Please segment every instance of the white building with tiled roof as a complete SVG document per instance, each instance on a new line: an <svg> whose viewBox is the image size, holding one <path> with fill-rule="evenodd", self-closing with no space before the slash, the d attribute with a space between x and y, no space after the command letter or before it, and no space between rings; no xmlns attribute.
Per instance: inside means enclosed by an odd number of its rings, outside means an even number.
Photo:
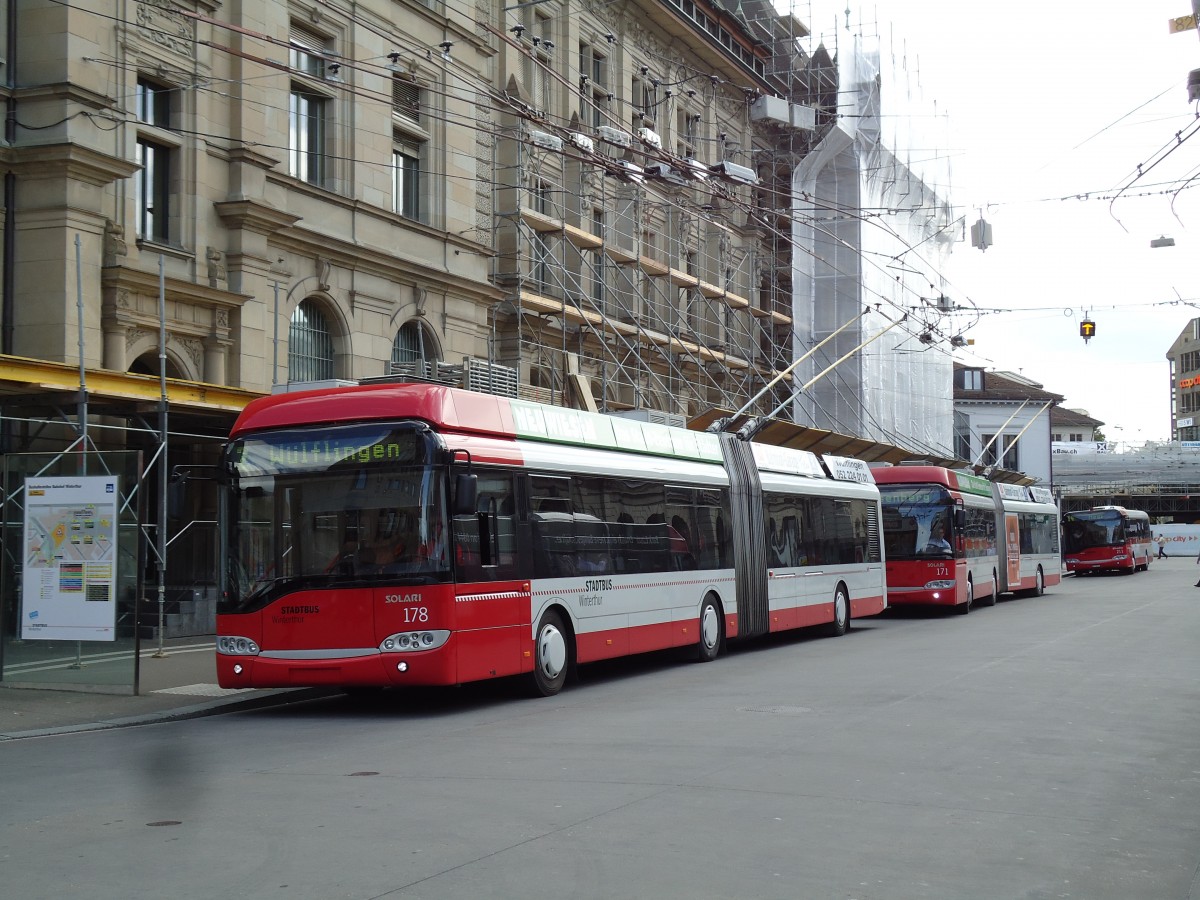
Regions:
<svg viewBox="0 0 1200 900"><path fill-rule="evenodd" d="M1042 385L1020 374L985 370L956 363L954 373L955 453L977 464L1020 471L1044 484L1052 483L1051 410L1064 400L1063 396L1045 390Z"/></svg>

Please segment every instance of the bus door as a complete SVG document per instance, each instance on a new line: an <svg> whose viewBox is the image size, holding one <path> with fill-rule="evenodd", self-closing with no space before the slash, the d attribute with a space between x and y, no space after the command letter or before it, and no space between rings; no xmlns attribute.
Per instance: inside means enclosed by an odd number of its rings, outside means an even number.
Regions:
<svg viewBox="0 0 1200 900"><path fill-rule="evenodd" d="M454 515L452 557L456 582L454 610L456 632L458 677L464 681L514 674L524 669L522 652L530 647L531 601L528 580L520 578L522 569L517 536L517 508L513 473L479 467L477 471L476 513L464 509Z"/></svg>
<svg viewBox="0 0 1200 900"><path fill-rule="evenodd" d="M801 539L801 520L804 498L764 490L767 561L767 581L769 620L769 631L775 631L798 627L800 611L805 602L805 585L801 570L804 563Z"/></svg>
<svg viewBox="0 0 1200 900"><path fill-rule="evenodd" d="M1011 512L1004 512L1004 523L1005 569L1007 581L1005 587L1009 590L1015 590L1020 587L1021 581L1020 567L1021 561L1021 546L1019 517L1017 513Z"/></svg>

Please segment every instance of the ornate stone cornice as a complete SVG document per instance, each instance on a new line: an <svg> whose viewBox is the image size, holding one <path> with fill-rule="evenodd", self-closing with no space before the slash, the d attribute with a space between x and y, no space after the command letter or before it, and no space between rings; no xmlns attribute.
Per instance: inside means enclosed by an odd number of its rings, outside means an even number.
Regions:
<svg viewBox="0 0 1200 900"><path fill-rule="evenodd" d="M253 299L253 295L240 294L212 288L207 285L173 278L165 278L166 295L172 300L188 302L212 308L236 309ZM115 266L102 269L101 276L102 286L106 289L118 289L157 296L159 288L159 277L157 272L144 271L124 266Z"/></svg>
<svg viewBox="0 0 1200 900"><path fill-rule="evenodd" d="M229 227L241 229L269 236L295 225L303 217L284 212L259 200L242 199L215 202L214 207L222 220Z"/></svg>
<svg viewBox="0 0 1200 900"><path fill-rule="evenodd" d="M64 143L52 145L24 146L13 149L12 159L13 167L20 177L46 177L65 178L98 186L104 186L116 181L128 178L141 169L135 162L103 153L76 143Z"/></svg>

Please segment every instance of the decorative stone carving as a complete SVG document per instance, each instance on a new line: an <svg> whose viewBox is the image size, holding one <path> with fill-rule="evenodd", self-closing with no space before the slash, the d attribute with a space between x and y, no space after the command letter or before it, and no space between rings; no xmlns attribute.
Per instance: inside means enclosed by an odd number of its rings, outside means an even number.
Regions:
<svg viewBox="0 0 1200 900"><path fill-rule="evenodd" d="M189 59L194 56L195 36L193 21L179 13L173 0L142 0L137 5L136 20L139 35L144 39Z"/></svg>
<svg viewBox="0 0 1200 900"><path fill-rule="evenodd" d="M183 351L189 359L194 372L203 372L202 364L204 348L202 340L184 338L169 334L167 338L167 346Z"/></svg>
<svg viewBox="0 0 1200 900"><path fill-rule="evenodd" d="M209 245L206 249L207 270L209 286L213 288L223 288L227 278L226 268L224 264L224 253Z"/></svg>
<svg viewBox="0 0 1200 900"><path fill-rule="evenodd" d="M106 218L103 239L103 267L111 267L120 265L123 258L127 256L128 250L127 244L124 238L124 227Z"/></svg>

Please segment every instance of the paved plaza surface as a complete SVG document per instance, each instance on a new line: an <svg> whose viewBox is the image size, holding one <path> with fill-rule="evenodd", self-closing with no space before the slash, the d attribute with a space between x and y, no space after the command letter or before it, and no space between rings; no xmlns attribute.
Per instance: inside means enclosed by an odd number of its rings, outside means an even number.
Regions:
<svg viewBox="0 0 1200 900"><path fill-rule="evenodd" d="M669 653L592 667L556 698L527 700L511 682L397 694L369 703L339 695L276 694L273 705L127 728L16 734L1 742L0 867L7 897L557 898L1200 898L1200 593L1195 562L1178 558L1133 576L1070 578L1040 598L1014 599L964 616L906 613L859 621L845 637L792 636L737 646L713 664L688 663ZM3 690L0 715L19 714L7 698L52 692ZM174 710L231 700L185 697ZM86 714L86 729L112 723Z"/></svg>

